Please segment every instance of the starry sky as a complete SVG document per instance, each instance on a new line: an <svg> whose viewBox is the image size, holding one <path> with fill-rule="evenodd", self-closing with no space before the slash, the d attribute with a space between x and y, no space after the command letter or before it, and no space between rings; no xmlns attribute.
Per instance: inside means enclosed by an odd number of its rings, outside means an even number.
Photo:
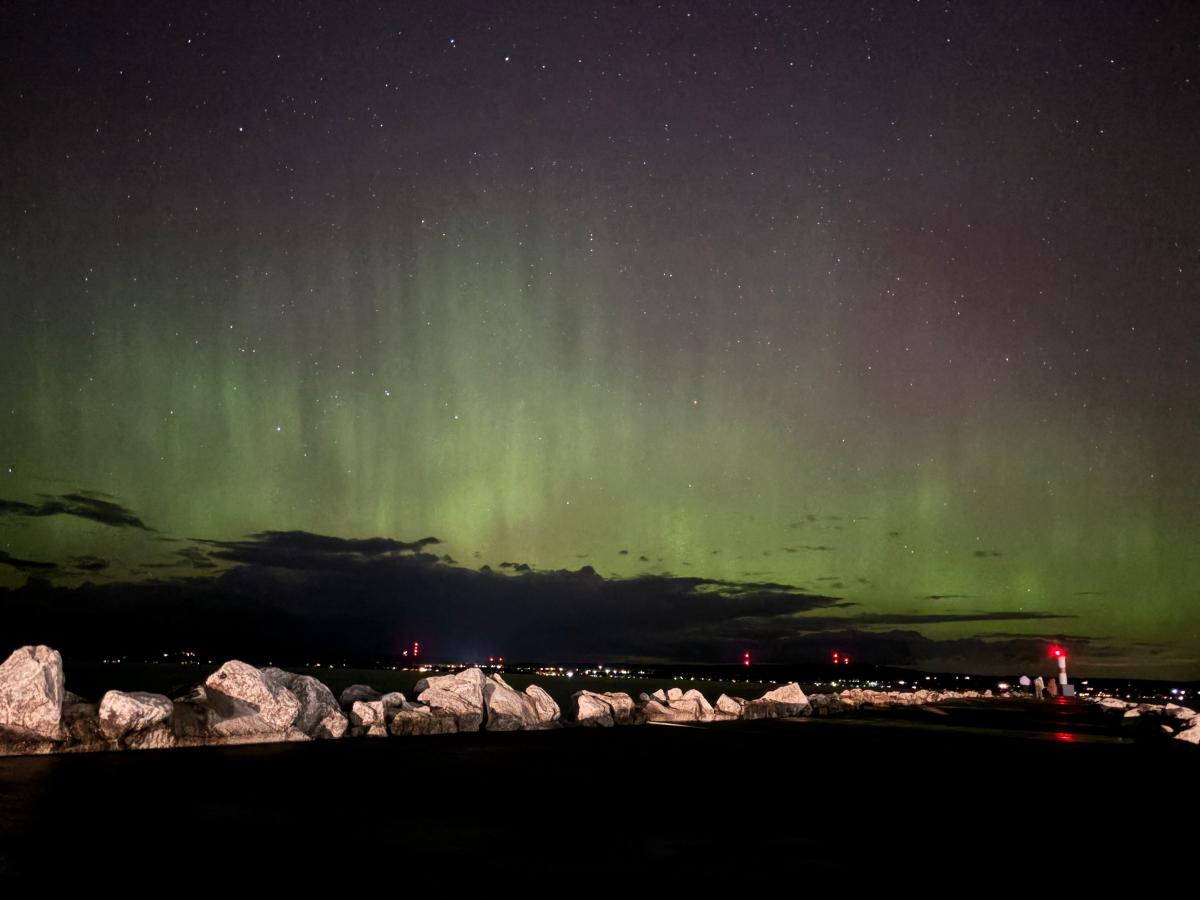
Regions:
<svg viewBox="0 0 1200 900"><path fill-rule="evenodd" d="M146 640L185 641L198 613L274 598L258 620L335 621L352 581L360 630L422 636L442 653L615 654L728 663L749 647L765 662L822 658L835 643L882 662L1001 671L1037 663L1055 637L1092 673L1200 678L1200 399L1196 377L1200 313L1200 11L1191 3L890 3L246 3L10 4L0 34L0 589L24 639L51 635L63 608L97 608L114 636L123 626L120 597L146 597L161 625Z"/></svg>

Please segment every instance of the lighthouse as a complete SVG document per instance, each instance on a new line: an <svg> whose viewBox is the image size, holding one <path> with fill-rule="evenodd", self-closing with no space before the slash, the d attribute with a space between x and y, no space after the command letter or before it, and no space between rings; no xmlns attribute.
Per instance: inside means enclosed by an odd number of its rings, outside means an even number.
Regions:
<svg viewBox="0 0 1200 900"><path fill-rule="evenodd" d="M1057 660L1058 670L1058 675L1057 677L1060 696L1066 697L1075 696L1074 686L1068 683L1066 667L1067 663L1067 653L1063 647L1055 645L1050 648L1050 655Z"/></svg>

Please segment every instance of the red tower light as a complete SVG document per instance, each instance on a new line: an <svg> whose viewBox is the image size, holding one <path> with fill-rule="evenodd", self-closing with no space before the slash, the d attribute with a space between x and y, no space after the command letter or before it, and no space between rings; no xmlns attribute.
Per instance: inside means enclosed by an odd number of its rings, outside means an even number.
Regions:
<svg viewBox="0 0 1200 900"><path fill-rule="evenodd" d="M749 651L744 651L742 661L743 666L751 666L751 657Z"/></svg>

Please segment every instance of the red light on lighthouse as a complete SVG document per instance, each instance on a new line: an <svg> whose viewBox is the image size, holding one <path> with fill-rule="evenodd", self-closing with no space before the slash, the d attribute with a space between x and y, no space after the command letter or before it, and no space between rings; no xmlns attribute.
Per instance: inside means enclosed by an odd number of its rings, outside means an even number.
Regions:
<svg viewBox="0 0 1200 900"><path fill-rule="evenodd" d="M1056 658L1066 658L1066 652L1062 647L1055 645L1050 648L1050 655Z"/></svg>

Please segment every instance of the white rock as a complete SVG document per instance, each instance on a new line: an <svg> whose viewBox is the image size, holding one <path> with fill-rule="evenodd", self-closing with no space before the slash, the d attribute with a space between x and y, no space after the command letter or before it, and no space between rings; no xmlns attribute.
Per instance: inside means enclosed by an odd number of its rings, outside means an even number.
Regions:
<svg viewBox="0 0 1200 900"><path fill-rule="evenodd" d="M1181 731L1173 737L1176 739L1191 743L1196 745L1200 745L1200 725L1193 725L1193 726Z"/></svg>
<svg viewBox="0 0 1200 900"><path fill-rule="evenodd" d="M238 660L230 660L205 680L205 686L212 692L218 692L249 705L275 730L284 732L291 728L300 713L300 704L296 696L280 683L266 677L256 668Z"/></svg>
<svg viewBox="0 0 1200 900"><path fill-rule="evenodd" d="M512 731L538 726L539 720L537 708L532 698L513 689L498 676L488 680L482 688L486 713L485 729L489 731Z"/></svg>
<svg viewBox="0 0 1200 900"><path fill-rule="evenodd" d="M405 695L400 692L389 692L380 698L386 710L393 707L402 708L406 701Z"/></svg>
<svg viewBox="0 0 1200 900"><path fill-rule="evenodd" d="M58 652L44 645L22 647L14 651L0 667L0 731L19 739L37 739L60 740L65 738L61 722L64 693L64 676L61 657Z"/></svg>
<svg viewBox="0 0 1200 900"><path fill-rule="evenodd" d="M570 703L571 717L577 724L593 726L609 727L615 724L628 724L632 722L635 708L632 698L623 692L609 692L599 693L583 690L572 695Z"/></svg>
<svg viewBox="0 0 1200 900"><path fill-rule="evenodd" d="M531 684L525 689L525 693L534 703L538 718L538 722L543 725L559 721L562 714L557 703L544 689L537 685Z"/></svg>
<svg viewBox="0 0 1200 900"><path fill-rule="evenodd" d="M570 700L571 719L580 725L606 727L612 727L615 723L612 706L596 693L584 690L573 694Z"/></svg>
<svg viewBox="0 0 1200 900"><path fill-rule="evenodd" d="M683 696L683 690L677 687L671 687L666 692L666 698L668 701L673 700L680 700Z"/></svg>
<svg viewBox="0 0 1200 900"><path fill-rule="evenodd" d="M332 691L320 680L312 676L287 672L276 668L262 669L264 676L292 692L301 706L293 726L314 739L340 738L345 734L349 723Z"/></svg>
<svg viewBox="0 0 1200 900"><path fill-rule="evenodd" d="M653 698L641 707L641 713L645 720L651 722L693 722L697 720L695 705L691 703L684 703L680 701L668 701L667 706Z"/></svg>
<svg viewBox="0 0 1200 900"><path fill-rule="evenodd" d="M420 680L415 687L418 692L417 700L437 710L443 710L455 717L459 731L478 731L482 726L485 714L483 688L487 680L479 668L471 668L453 675L437 676Z"/></svg>
<svg viewBox="0 0 1200 900"><path fill-rule="evenodd" d="M144 692L125 692L113 690L104 694L99 705L100 728L105 737L111 740L117 740L132 732L141 731L169 721L173 712L173 705L170 699L163 695Z"/></svg>
<svg viewBox="0 0 1200 900"><path fill-rule="evenodd" d="M668 702L668 697L663 689L657 689L649 696L664 705Z"/></svg>
<svg viewBox="0 0 1200 900"><path fill-rule="evenodd" d="M744 699L731 697L725 694L721 694L716 703L716 709L721 712L735 716L740 717L744 706L746 702Z"/></svg>
<svg viewBox="0 0 1200 900"><path fill-rule="evenodd" d="M456 720L452 715L433 712L430 707L407 704L412 708L395 710L388 727L391 734L397 736L422 735L456 733L458 729Z"/></svg>
<svg viewBox="0 0 1200 900"><path fill-rule="evenodd" d="M385 713L382 699L373 701L355 701L352 705L350 712L350 722L352 726L364 727L368 728L385 725Z"/></svg>

